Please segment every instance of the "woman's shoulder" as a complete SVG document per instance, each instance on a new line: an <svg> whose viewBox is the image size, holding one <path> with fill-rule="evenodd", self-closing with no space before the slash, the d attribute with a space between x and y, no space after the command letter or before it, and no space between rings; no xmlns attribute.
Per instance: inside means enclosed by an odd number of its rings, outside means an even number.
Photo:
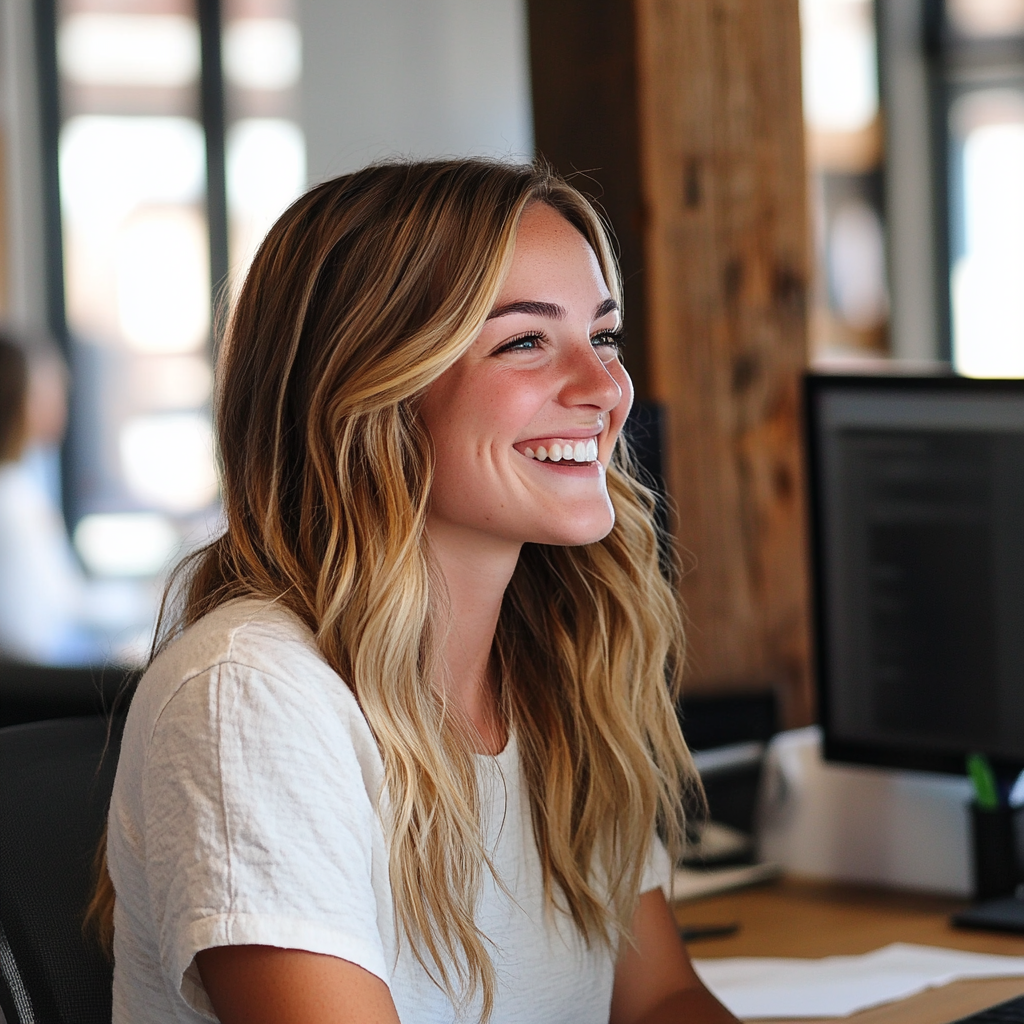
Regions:
<svg viewBox="0 0 1024 1024"><path fill-rule="evenodd" d="M188 692L199 708L210 705L203 695L214 685L230 704L232 695L243 696L249 706L269 696L271 700L307 709L330 705L334 718L363 720L353 693L321 655L311 630L292 612L279 602L255 598L231 600L198 620L167 645L146 670L133 700L131 717L148 723L151 729L172 702L181 703Z"/></svg>
<svg viewBox="0 0 1024 1024"><path fill-rule="evenodd" d="M256 667L271 669L290 662L296 657L317 661L330 670L318 651L312 631L297 615L279 601L253 597L232 599L205 615L182 632L153 663L155 668L166 654L173 660L190 660L194 662L257 662Z"/></svg>
<svg viewBox="0 0 1024 1024"><path fill-rule="evenodd" d="M312 668L327 672L332 671L318 651L312 632L294 613L278 601L255 598L240 598L225 603L193 623L169 643L152 662L143 679L168 676L187 678L224 664L235 664L271 674L289 670L297 661L306 669Z"/></svg>

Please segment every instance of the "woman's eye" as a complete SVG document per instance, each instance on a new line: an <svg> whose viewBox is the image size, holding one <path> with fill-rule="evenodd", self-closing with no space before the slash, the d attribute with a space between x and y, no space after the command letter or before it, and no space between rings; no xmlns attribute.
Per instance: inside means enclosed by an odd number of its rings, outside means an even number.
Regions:
<svg viewBox="0 0 1024 1024"><path fill-rule="evenodd" d="M539 334L534 333L511 339L499 347L495 354L498 354L511 351L529 351L541 347L544 338Z"/></svg>
<svg viewBox="0 0 1024 1024"><path fill-rule="evenodd" d="M610 354L616 356L621 353L624 337L624 332L620 330L602 332L592 337L592 345L596 348L604 347L610 350Z"/></svg>

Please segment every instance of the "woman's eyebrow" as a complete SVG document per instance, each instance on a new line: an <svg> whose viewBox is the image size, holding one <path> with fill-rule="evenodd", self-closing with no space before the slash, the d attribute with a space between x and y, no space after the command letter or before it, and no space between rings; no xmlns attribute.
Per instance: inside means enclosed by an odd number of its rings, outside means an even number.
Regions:
<svg viewBox="0 0 1024 1024"><path fill-rule="evenodd" d="M561 320L566 318L566 309L556 304L542 301L524 300L519 300L497 307L488 314L488 320L519 313L539 316L550 319Z"/></svg>
<svg viewBox="0 0 1024 1024"><path fill-rule="evenodd" d="M548 319L563 320L567 314L565 308L553 303L530 300L518 300L495 308L489 314L487 318L489 320L513 314L524 314L540 316ZM618 303L613 298L608 298L599 305L594 315L595 320L619 309Z"/></svg>

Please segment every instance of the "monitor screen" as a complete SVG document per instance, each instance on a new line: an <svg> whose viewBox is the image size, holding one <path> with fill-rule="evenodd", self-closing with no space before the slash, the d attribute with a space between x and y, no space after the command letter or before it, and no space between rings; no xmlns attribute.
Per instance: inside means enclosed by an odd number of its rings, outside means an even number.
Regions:
<svg viewBox="0 0 1024 1024"><path fill-rule="evenodd" d="M1006 771L1024 768L1024 381L975 380L952 377L866 377L810 375L805 383L814 568L817 682L826 758L961 773L967 752L983 752Z"/></svg>

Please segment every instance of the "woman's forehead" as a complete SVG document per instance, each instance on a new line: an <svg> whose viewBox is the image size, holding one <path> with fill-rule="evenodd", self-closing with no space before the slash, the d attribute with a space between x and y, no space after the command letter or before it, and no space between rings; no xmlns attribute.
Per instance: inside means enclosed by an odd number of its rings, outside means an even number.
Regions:
<svg viewBox="0 0 1024 1024"><path fill-rule="evenodd" d="M574 275L578 284L586 282L600 291L602 299L612 297L598 257L585 236L560 213L546 204L538 203L527 208L521 219L508 275L495 303L495 311L513 302L546 301L546 293L565 286Z"/></svg>

